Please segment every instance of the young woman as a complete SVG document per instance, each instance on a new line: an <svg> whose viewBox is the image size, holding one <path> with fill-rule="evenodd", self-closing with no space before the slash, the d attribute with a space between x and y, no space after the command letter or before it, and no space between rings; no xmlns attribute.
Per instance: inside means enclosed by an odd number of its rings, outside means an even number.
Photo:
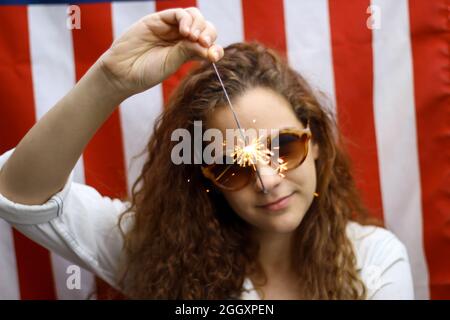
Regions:
<svg viewBox="0 0 450 320"><path fill-rule="evenodd" d="M214 43L217 35L213 25L205 20L196 8L167 10L148 15L136 23L105 52L73 89L32 128L17 146L0 157L0 216L30 238L96 274L131 298L196 299L408 299L413 298L411 272L405 247L392 233L380 227L368 225L367 214L358 195L332 114L317 98L304 79L273 51L258 44L238 43L223 49ZM123 200L104 197L91 187L73 182L72 170L88 141L120 102L132 95L153 87L178 69L181 64L194 57L203 61L181 83L156 123L146 150L147 158L139 178L134 185L131 199ZM243 128L278 130L277 136L267 136L269 143L278 142L280 158L287 164L282 176L272 165L262 161L256 165L260 180L253 169L235 164L174 164L171 157L176 141L171 140L174 130L185 129L194 136L194 121L202 121L203 129L214 128L225 134L226 129L236 129L236 123L211 62L215 62Z"/></svg>

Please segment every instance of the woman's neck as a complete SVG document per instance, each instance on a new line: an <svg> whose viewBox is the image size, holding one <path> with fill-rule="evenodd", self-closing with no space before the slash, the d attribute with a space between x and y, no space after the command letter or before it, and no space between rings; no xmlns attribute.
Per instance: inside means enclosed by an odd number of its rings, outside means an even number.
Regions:
<svg viewBox="0 0 450 320"><path fill-rule="evenodd" d="M267 275L277 273L289 274L292 270L291 257L291 245L292 233L285 234L262 232L255 233L255 239L259 244L260 248L258 257L261 265L264 271Z"/></svg>

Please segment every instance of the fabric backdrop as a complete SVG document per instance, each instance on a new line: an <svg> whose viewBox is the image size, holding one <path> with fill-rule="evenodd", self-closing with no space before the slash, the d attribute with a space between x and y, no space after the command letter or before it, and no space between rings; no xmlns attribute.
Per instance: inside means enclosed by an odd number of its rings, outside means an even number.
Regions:
<svg viewBox="0 0 450 320"><path fill-rule="evenodd" d="M167 8L196 6L218 29L218 43L223 45L246 40L257 40L277 50L318 89L324 91L335 108L339 126L347 138L349 151L353 160L357 183L370 210L405 243L409 253L417 299L450 298L450 143L449 14L450 2L446 0L175 0L167 1L107 2L78 1L81 14L80 29L67 28L68 4L55 1L1 1L0 12L0 154L14 147L37 120L67 92L94 62L127 27L144 15ZM76 181L94 186L104 195L121 197L129 193L143 163L143 157L131 159L142 150L147 142L154 119L161 111L171 91L188 68L189 63L176 74L159 85L122 103L90 142L76 166ZM26 239L0 220L0 299L86 299L91 290L99 287L99 299L106 286L91 274L83 270L81 289L70 290L66 285L69 262Z"/></svg>

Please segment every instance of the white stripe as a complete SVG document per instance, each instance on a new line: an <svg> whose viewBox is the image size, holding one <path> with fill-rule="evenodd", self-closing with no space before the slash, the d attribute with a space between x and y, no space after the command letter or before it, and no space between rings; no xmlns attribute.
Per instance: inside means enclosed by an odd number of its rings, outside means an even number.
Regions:
<svg viewBox="0 0 450 320"><path fill-rule="evenodd" d="M123 136L125 159L127 170L128 194L131 195L131 189L142 169L145 159L146 153L144 152L141 156L137 157L139 153L145 150L149 138L153 130L153 125L157 116L161 113L163 104L162 89L162 85L160 84L151 89L139 94L133 96L129 98L120 105L120 114ZM155 3L152 1L144 2L112 2L112 9L113 31L115 39L122 34L126 29L140 18L155 11Z"/></svg>
<svg viewBox="0 0 450 320"><path fill-rule="evenodd" d="M334 84L334 78L329 17L328 0L284 0L284 10L287 48L287 52L290 65L304 76L309 83L315 88L324 92L332 104L335 109L336 102Z"/></svg>
<svg viewBox="0 0 450 320"><path fill-rule="evenodd" d="M197 0L197 5L205 18L213 23L217 30L218 37L216 41L219 44L224 47L236 42L241 42L244 38L243 29L243 24L241 0L214 1L208 0Z"/></svg>
<svg viewBox="0 0 450 320"><path fill-rule="evenodd" d="M17 271L17 266L15 254L12 227L4 220L0 219L0 292L0 300L16 300L20 299L20 292L19 281Z"/></svg>
<svg viewBox="0 0 450 320"><path fill-rule="evenodd" d="M428 272L423 245L423 237L420 182L417 143L413 80L412 59L409 23L408 4L406 0L375 0L371 3L381 9L381 29L373 29L374 83L374 113L380 171L384 215L386 226L394 232L407 247L411 262L414 281L416 298L425 299L429 297L428 286Z"/></svg>
<svg viewBox="0 0 450 320"><path fill-rule="evenodd" d="M33 86L37 121L51 108L74 86L76 81L71 31L66 26L67 13L66 11L67 5L29 5L28 14ZM85 299L93 289L94 279L93 275L81 268L81 279L85 285L79 290L69 290L66 285L66 272L67 266L73 264L51 252L52 266L58 299ZM75 166L74 181L81 183L85 183L82 156Z"/></svg>

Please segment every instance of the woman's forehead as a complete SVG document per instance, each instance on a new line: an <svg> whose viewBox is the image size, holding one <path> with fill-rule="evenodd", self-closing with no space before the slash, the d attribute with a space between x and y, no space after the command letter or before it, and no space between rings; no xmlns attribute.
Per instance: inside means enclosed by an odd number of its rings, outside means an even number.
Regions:
<svg viewBox="0 0 450 320"><path fill-rule="evenodd" d="M273 129L278 130L287 127L294 127L303 128L303 126L296 116L289 102L281 95L272 90L264 88L254 88L248 90L243 94L232 101L234 110L243 129L263 129L269 131ZM228 129L236 129L237 125L229 106L220 106L211 113L207 120L207 128L216 128L224 132Z"/></svg>

